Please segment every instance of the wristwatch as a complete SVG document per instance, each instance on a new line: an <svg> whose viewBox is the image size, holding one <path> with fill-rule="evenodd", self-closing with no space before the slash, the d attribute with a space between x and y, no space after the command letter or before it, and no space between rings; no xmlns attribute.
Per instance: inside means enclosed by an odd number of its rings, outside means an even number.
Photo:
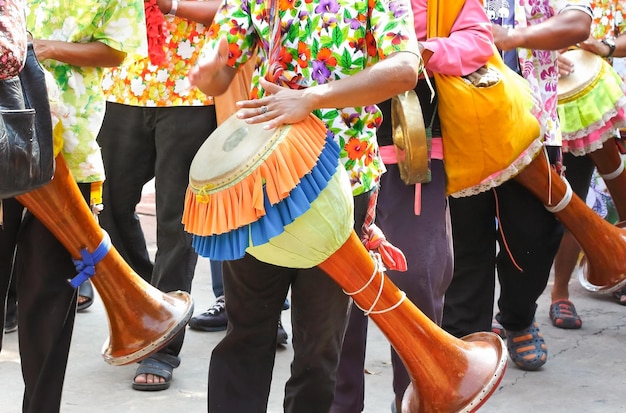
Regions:
<svg viewBox="0 0 626 413"><path fill-rule="evenodd" d="M612 39L608 39L606 38L601 40L602 43L609 47L609 53L603 57L607 58L611 57L614 53L616 48L615 41Z"/></svg>

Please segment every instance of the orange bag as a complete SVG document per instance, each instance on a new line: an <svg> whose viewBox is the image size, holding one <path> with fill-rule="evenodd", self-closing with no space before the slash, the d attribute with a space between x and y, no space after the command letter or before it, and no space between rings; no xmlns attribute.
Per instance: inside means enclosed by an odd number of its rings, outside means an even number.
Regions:
<svg viewBox="0 0 626 413"><path fill-rule="evenodd" d="M531 113L533 101L527 81L505 65L494 44L494 53L487 63L487 68L495 71L500 80L494 85L486 87L476 87L459 76L452 76L435 73L436 92L438 96L438 108L443 138L445 170L447 175L447 193L454 196L467 196L492 188L511 178L517 171L527 164L541 147L539 122ZM465 0L444 0L430 0L428 6L427 37L447 37L463 5ZM510 168L517 162L517 167Z"/></svg>

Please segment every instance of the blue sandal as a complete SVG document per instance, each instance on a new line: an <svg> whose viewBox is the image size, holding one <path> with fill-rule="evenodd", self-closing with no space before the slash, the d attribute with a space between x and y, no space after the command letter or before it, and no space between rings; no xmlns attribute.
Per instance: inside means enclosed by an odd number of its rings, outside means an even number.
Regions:
<svg viewBox="0 0 626 413"><path fill-rule="evenodd" d="M528 328L518 331L507 330L507 349L512 360L520 369L528 371L533 371L538 369L546 363L547 359L547 347L537 324L534 318L532 323Z"/></svg>
<svg viewBox="0 0 626 413"><path fill-rule="evenodd" d="M549 316L554 326L563 329L578 329L582 326L582 321L576 310L574 305L570 300L564 299L554 301L550 306L549 311Z"/></svg>

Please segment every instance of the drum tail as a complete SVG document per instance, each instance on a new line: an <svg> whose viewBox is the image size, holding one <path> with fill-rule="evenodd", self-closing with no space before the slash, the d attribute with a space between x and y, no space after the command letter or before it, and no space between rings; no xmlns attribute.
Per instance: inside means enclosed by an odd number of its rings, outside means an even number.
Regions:
<svg viewBox="0 0 626 413"><path fill-rule="evenodd" d="M475 411L490 397L500 381L506 368L507 352L503 342L497 335L489 332L472 334L461 339L456 338L443 330L422 313L377 267L353 230L351 236L334 254L319 266L349 294L360 308L371 310L369 315L385 335L402 359L412 380L403 402L403 412L442 412Z"/></svg>
<svg viewBox="0 0 626 413"><path fill-rule="evenodd" d="M579 278L584 288L592 292L610 293L622 287L626 282L626 231L619 226L615 226L604 220L586 205L579 197L572 193L568 183L557 174L552 167L547 167L548 161L543 151L530 164L514 178L529 190L546 205L556 205L565 204L553 211L555 215L572 234L584 252L585 256L581 263ZM549 170L549 177L545 170Z"/></svg>
<svg viewBox="0 0 626 413"><path fill-rule="evenodd" d="M153 287L134 272L121 257L115 248L111 247L102 260L95 265L95 275L91 279L101 298L108 316L110 336L103 349L103 356L106 362L113 365L129 364L143 359L165 346L186 324L193 312L193 303L188 293L178 291L166 294ZM53 180L45 186L16 198L48 228L76 260L81 260L81 250L86 249L92 254L104 238L104 234L83 197L68 168L62 155L56 157L56 168Z"/></svg>

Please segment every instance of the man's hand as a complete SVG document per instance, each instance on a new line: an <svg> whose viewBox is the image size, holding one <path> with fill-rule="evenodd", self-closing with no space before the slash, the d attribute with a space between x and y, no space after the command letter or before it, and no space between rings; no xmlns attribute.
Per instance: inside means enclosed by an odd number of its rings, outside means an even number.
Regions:
<svg viewBox="0 0 626 413"><path fill-rule="evenodd" d="M260 86L265 89L266 95L262 98L251 100L245 100L237 102L237 107L240 108L237 113L238 118L243 119L252 124L267 122L264 129L272 129L284 124L291 124L299 122L303 120L315 109L307 97L306 89L293 89L277 85L262 78L260 81Z"/></svg>

